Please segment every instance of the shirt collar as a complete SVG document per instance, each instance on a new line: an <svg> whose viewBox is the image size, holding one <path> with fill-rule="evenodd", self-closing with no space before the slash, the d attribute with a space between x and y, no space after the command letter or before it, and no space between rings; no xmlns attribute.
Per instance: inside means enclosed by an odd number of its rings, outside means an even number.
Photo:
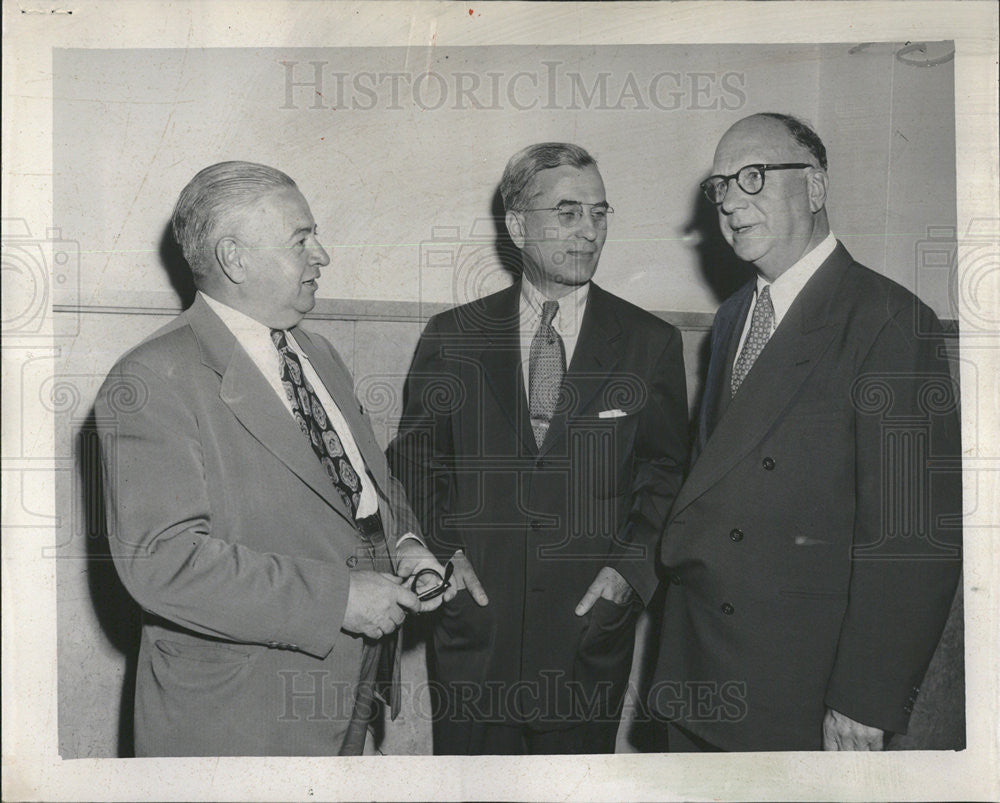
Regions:
<svg viewBox="0 0 1000 803"><path fill-rule="evenodd" d="M210 296L202 291L197 292L231 331L239 343L246 348L253 346L260 348L265 342L276 351L271 335L271 328L240 311ZM287 339L289 344L300 356L304 356L290 335Z"/></svg>
<svg viewBox="0 0 1000 803"><path fill-rule="evenodd" d="M833 252L836 246L836 239L831 232L817 245L803 256L774 281L769 283L762 277L758 275L756 288L758 296L765 286L770 286L770 295L774 312L774 328L778 325L801 290L816 271Z"/></svg>
<svg viewBox="0 0 1000 803"><path fill-rule="evenodd" d="M590 282L586 282L559 299L559 310L553 322L553 326L562 337L576 335L579 331L589 294ZM533 332L542 313L542 306L548 299L524 276L521 283L521 313L522 331Z"/></svg>

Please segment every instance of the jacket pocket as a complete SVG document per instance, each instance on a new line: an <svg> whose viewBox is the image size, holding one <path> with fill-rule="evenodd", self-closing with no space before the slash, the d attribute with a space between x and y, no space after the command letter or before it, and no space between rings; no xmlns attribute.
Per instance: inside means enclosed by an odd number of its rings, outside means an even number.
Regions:
<svg viewBox="0 0 1000 803"><path fill-rule="evenodd" d="M793 588L783 588L778 591L780 596L792 598L807 599L846 599L848 595L846 590L803 589Z"/></svg>
<svg viewBox="0 0 1000 803"><path fill-rule="evenodd" d="M211 663L227 663L245 664L250 662L250 655L237 649L223 644L205 643L181 642L164 639L159 639L154 642L158 650L165 655L171 657Z"/></svg>

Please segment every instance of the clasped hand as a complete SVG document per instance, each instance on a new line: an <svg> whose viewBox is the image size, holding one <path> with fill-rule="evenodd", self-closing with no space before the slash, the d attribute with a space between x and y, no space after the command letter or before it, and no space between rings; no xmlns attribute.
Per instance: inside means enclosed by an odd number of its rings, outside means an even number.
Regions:
<svg viewBox="0 0 1000 803"><path fill-rule="evenodd" d="M437 608L441 603L454 597L457 589L449 588L439 597L422 602L410 586L410 579L425 569L432 569L440 575L444 575L444 569L429 550L415 539L408 539L397 547L396 575L368 570L352 571L350 577L350 589L342 628L347 632L361 634L369 638L378 639L393 632L402 625L408 613L423 613Z"/></svg>

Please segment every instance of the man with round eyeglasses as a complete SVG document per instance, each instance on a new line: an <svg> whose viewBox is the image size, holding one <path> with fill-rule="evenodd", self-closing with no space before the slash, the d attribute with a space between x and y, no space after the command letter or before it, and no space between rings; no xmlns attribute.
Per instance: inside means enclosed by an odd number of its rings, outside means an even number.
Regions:
<svg viewBox="0 0 1000 803"><path fill-rule="evenodd" d="M636 619L656 587L655 546L687 460L687 406L681 340L676 328L592 283L607 236L611 210L596 162L583 148L567 143L539 143L513 155L500 181L507 231L520 254L524 273L510 288L432 317L420 339L407 382L399 435L391 449L391 464L404 484L433 550L452 567L457 596L439 608L431 643L429 673L436 696L433 748L437 754L613 753L633 653Z"/></svg>
<svg viewBox="0 0 1000 803"><path fill-rule="evenodd" d="M936 315L909 291L854 261L830 232L826 204L829 180L826 148L811 127L788 115L765 113L743 119L727 130L716 150L712 174L700 186L716 209L722 236L757 276L721 305L712 327L710 361L688 476L666 523L660 555L667 585L657 667L648 700L664 720L670 751L757 750L880 750L892 733L905 732L923 676L944 626L961 567L960 471L931 467L961 464L957 400Z"/></svg>

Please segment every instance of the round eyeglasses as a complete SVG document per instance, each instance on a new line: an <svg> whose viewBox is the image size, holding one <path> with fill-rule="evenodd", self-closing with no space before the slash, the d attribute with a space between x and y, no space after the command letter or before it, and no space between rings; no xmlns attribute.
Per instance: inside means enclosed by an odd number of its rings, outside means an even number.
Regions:
<svg viewBox="0 0 1000 803"><path fill-rule="evenodd" d="M781 163L777 164L753 164L744 166L736 173L729 175L712 175L699 185L707 198L713 205L720 205L726 197L730 181L734 179L742 191L749 195L756 195L762 191L765 181L765 172L773 170L784 170L810 168L815 166L807 163Z"/></svg>
<svg viewBox="0 0 1000 803"><path fill-rule="evenodd" d="M526 209L523 212L552 211L556 212L561 226L570 227L577 225L582 219L584 212L583 206L590 207L589 214L595 228L601 229L606 228L609 216L614 213L614 209L605 202L594 204L588 204L580 202L564 202L555 207Z"/></svg>

